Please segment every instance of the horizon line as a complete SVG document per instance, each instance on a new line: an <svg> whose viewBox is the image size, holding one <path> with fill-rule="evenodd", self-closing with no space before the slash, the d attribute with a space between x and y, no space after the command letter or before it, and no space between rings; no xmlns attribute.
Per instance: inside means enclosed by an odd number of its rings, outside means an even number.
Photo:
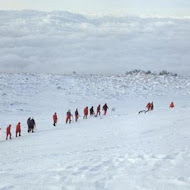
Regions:
<svg viewBox="0 0 190 190"><path fill-rule="evenodd" d="M179 19L190 19L190 15L177 16L171 15L167 15L151 14L141 14L123 13L119 13L121 14L110 12L103 13L87 12L78 12L63 10L46 10L28 9L1 9L0 7L0 12L21 12L26 11L30 12L34 11L35 12L48 13L59 12L63 12L72 14L76 14L85 16L96 17L107 17L105 16L112 17L120 18L125 17L131 17L148 18L162 18Z"/></svg>

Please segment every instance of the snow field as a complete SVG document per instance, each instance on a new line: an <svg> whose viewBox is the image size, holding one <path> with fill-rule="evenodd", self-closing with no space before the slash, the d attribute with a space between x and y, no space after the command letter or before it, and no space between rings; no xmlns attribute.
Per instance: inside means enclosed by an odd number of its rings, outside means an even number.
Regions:
<svg viewBox="0 0 190 190"><path fill-rule="evenodd" d="M181 77L137 74L128 75L93 76L68 75L14 74L2 74L0 78L1 94L3 98L0 100L1 124L3 131L9 123L13 124L12 133L14 137L15 124L20 120L22 128L22 136L8 141L2 139L0 146L1 151L0 158L0 190L11 189L32 189L39 190L43 189L84 190L107 190L124 189L135 190L141 189L152 190L186 190L190 188L190 181L189 168L190 160L189 137L190 133L189 126L190 121L189 116L190 110L189 95L190 91L189 86L189 77ZM105 102L109 105L108 115L99 117L91 117L86 120L82 119L82 111L85 106L97 106L100 102L102 106ZM71 108L72 114L78 106L80 115L79 122L66 125L65 120L66 111ZM37 124L37 130L32 134L27 133L26 121L29 116L34 117ZM137 115L139 111L144 109L148 101L154 101L155 111ZM52 115L56 110L58 114L58 124L55 128L52 124ZM170 101L174 101L175 109L168 108ZM111 111L113 107L116 111Z"/></svg>
<svg viewBox="0 0 190 190"><path fill-rule="evenodd" d="M189 18L180 19L174 18L144 18L131 16L123 17L106 16L102 17L92 17L64 12L43 12L26 10L28 11L0 11L0 64L1 68L0 79L0 126L2 134L0 138L0 190L19 190L23 189L38 190L156 190L190 190L190 145L189 140L190 132L189 128L190 120L190 79L189 75L190 23ZM109 104L108 116L92 117L86 120L82 119L84 107L94 106L95 110L98 104L103 105L105 103ZM65 125L65 116L68 109L73 112L78 107L80 116L79 122ZM27 134L26 119L33 116L38 126L33 134ZM139 111L145 109L147 102L154 102L155 110L146 114L138 114ZM5 132L7 124L12 124L12 140L5 140ZM22 136L15 139L15 127L19 121L21 122ZM58 124L55 128L52 124L52 116L55 111L58 115ZM183 75L176 76L170 73L162 75L156 73L164 69ZM126 72L137 68L154 72L133 71ZM174 109L167 108L172 100L175 105ZM59 74L48 74L46 73L61 73ZM113 107L116 111L111 111ZM71 75L67 73L76 73Z"/></svg>
<svg viewBox="0 0 190 190"><path fill-rule="evenodd" d="M43 131L39 130L33 134L26 134L22 137L3 143L2 156L2 168L0 176L4 183L0 185L2 189L21 189L23 188L38 189L127 189L164 189L187 189L190 187L189 168L190 156L188 140L189 132L188 123L187 114L189 113L189 109L179 115L177 109L171 110L154 111L146 114L138 115L135 113L124 115L110 113L101 119L99 118L91 118L67 125L59 125Z"/></svg>

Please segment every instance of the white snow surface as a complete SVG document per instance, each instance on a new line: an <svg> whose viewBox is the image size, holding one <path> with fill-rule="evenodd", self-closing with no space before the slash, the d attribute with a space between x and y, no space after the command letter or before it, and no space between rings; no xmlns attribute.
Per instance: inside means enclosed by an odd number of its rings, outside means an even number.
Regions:
<svg viewBox="0 0 190 190"><path fill-rule="evenodd" d="M173 18L143 17L127 16L123 17L105 16L100 17L96 16L88 16L61 11L45 12L33 11L26 10L24 11L0 11L0 72L18 72L59 73L70 74L74 71L81 74L102 74L106 73L111 74L117 74L135 69L140 69L156 71L167 70L189 76L190 70L190 66L189 62L190 58L190 18Z"/></svg>
<svg viewBox="0 0 190 190"><path fill-rule="evenodd" d="M190 133L190 77L150 74L143 72L132 72L127 74L113 75L76 75L30 74L0 74L0 112L1 118L0 123L2 134L0 141L0 190L19 190L23 189L38 190L126 190L190 190L190 143L189 139ZM104 116L82 119L84 106L95 106L106 103L109 107L108 114ZM81 117L77 123L65 124L65 116L68 109L73 112L77 107ZM37 124L35 133L27 133L26 121L28 117L34 117ZM144 110L148 101L153 101L155 106L154 111L137 115L139 110ZM5 130L8 123L12 124L13 139L5 141ZM18 121L21 121L22 137L15 137L15 127ZM52 115L56 111L58 115L58 124L55 128L52 124ZM174 101L175 109L168 109L170 101Z"/></svg>

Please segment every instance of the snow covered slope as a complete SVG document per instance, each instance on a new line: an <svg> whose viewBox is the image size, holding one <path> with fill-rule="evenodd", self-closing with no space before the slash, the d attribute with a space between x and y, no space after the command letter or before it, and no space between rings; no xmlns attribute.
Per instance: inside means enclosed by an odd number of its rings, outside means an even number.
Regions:
<svg viewBox="0 0 190 190"><path fill-rule="evenodd" d="M56 11L52 12L46 12L30 11L0 11L0 72L23 72L56 73L63 73L68 74L74 71L87 74L91 73L96 74L113 73L111 74L119 73L136 69L141 69L157 71L165 69L182 74L189 75L190 69L189 61L190 57L189 48L190 50L190 19L186 18L182 19L174 18L144 18L132 16L120 17L107 16L101 17L95 17Z"/></svg>
<svg viewBox="0 0 190 190"><path fill-rule="evenodd" d="M0 124L3 131L3 138L0 142L0 190L10 189L18 190L22 189L43 190L61 189L66 190L140 190L190 190L190 143L189 139L190 133L189 125L190 121L190 78L186 77L169 75L149 74L139 71L136 71L121 75L82 75L22 74L0 74L0 109L1 119ZM91 117L86 120L82 119L82 111L85 106L95 106L107 102L109 107L108 116ZM72 112L78 107L81 116L78 123L73 122L69 125L65 125L65 113L70 108ZM30 115L36 119L37 128L34 134L27 134L26 120ZM138 111L144 109L147 101L154 101L155 110L146 114L138 115ZM6 141L4 132L6 127L10 122L12 126L13 139ZM22 130L22 137L14 138L15 124L21 120ZM53 127L52 122L52 115L56 110L58 114L58 127ZM174 101L175 109L168 109L170 101Z"/></svg>

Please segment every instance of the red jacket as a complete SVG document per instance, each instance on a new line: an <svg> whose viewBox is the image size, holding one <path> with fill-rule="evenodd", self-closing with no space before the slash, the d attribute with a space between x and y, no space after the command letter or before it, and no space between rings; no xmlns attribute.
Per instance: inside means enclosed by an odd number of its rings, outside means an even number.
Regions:
<svg viewBox="0 0 190 190"><path fill-rule="evenodd" d="M54 122L58 122L57 121L58 117L57 119L57 114L54 114L53 117Z"/></svg>
<svg viewBox="0 0 190 190"><path fill-rule="evenodd" d="M84 109L84 115L88 115L88 107L87 107L85 108Z"/></svg>
<svg viewBox="0 0 190 190"><path fill-rule="evenodd" d="M9 125L6 129L6 134L10 134L11 132L11 125Z"/></svg>
<svg viewBox="0 0 190 190"><path fill-rule="evenodd" d="M146 106L146 107L149 111L151 107L150 101Z"/></svg>
<svg viewBox="0 0 190 190"><path fill-rule="evenodd" d="M16 133L21 131L21 129L20 122L19 122L16 127Z"/></svg>
<svg viewBox="0 0 190 190"><path fill-rule="evenodd" d="M72 115L70 111L68 111L67 114L66 118L69 119L70 119Z"/></svg>
<svg viewBox="0 0 190 190"><path fill-rule="evenodd" d="M169 108L174 108L174 104L175 103L171 102Z"/></svg>

